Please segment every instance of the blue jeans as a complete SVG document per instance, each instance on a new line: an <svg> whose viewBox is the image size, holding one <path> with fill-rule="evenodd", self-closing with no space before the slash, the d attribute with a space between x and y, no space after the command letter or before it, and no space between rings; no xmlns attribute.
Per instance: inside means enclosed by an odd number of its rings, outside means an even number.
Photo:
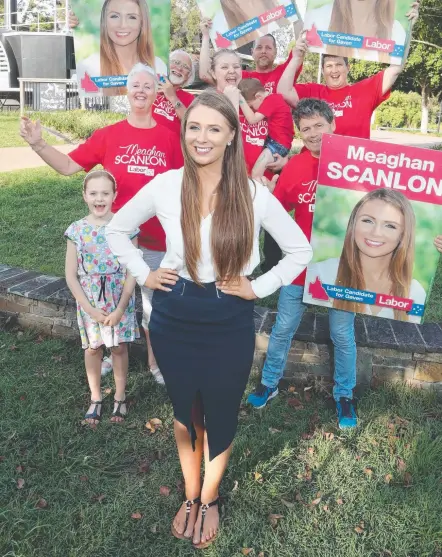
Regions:
<svg viewBox="0 0 442 557"><path fill-rule="evenodd" d="M278 304L278 311L276 321L272 329L265 363L262 374L262 384L272 388L276 387L284 372L292 339L300 323L303 314L307 306L302 302L303 294L303 287L296 285L289 285L281 288ZM354 326L355 313L329 308L330 335L334 346L334 358L335 366L333 395L336 402L342 397L353 398L353 389L356 384L356 348Z"/></svg>

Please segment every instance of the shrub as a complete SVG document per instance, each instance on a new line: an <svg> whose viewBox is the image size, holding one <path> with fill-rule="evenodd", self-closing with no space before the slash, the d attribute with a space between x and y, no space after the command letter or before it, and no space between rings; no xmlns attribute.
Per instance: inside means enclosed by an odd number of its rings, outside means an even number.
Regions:
<svg viewBox="0 0 442 557"><path fill-rule="evenodd" d="M414 92L406 93L399 91L394 91L388 100L379 106L376 111L375 124L378 127L405 128L410 128L415 129L419 128L421 121L421 98L419 94Z"/></svg>
<svg viewBox="0 0 442 557"><path fill-rule="evenodd" d="M124 119L126 116L120 113L106 112L96 112L84 110L73 110L71 111L43 112L35 112L29 115L34 120L39 119L43 126L56 130L75 140L87 139L95 130Z"/></svg>

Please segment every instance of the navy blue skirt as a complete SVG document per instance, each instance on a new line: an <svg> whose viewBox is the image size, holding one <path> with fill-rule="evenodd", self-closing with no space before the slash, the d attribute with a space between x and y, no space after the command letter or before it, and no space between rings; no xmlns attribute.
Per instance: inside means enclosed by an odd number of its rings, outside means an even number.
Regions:
<svg viewBox="0 0 442 557"><path fill-rule="evenodd" d="M168 394L172 402L175 418L187 427L194 445L196 435L192 420L192 406L198 396L202 399L209 449L209 460L213 459L227 449L232 442L236 432L239 406L248 380L253 361L255 338L253 314L254 302L224 294L216 288L215 283L207 283L202 287L180 277L170 292L155 290L153 297L149 330L153 351L165 381Z"/></svg>

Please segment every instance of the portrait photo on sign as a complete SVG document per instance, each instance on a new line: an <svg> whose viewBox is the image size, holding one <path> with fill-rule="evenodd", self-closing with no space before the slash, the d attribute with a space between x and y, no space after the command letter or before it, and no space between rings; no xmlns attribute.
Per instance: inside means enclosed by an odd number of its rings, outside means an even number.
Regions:
<svg viewBox="0 0 442 557"><path fill-rule="evenodd" d="M160 75L166 75L169 55L170 31L170 0L93 0L71 0L71 9L73 13L70 18L70 24L73 29L78 86L81 96L105 96L124 95L126 91L126 78L132 67L140 62L151 67Z"/></svg>
<svg viewBox="0 0 442 557"><path fill-rule="evenodd" d="M440 255L433 245L433 240L439 233L442 220L442 154L411 147L401 149L402 153L398 154L395 146L370 141L338 136L328 136L323 141L311 241L314 255L308 267L303 302L407 322L422 323Z"/></svg>
<svg viewBox="0 0 442 557"><path fill-rule="evenodd" d="M319 53L358 58L364 60L388 63L400 65L409 39L410 23L406 14L411 10L412 0L308 0L304 22L310 51Z"/></svg>
<svg viewBox="0 0 442 557"><path fill-rule="evenodd" d="M266 34L275 32L282 28L295 23L301 19L294 0L197 0L197 4L203 17L211 19L213 23L211 30L211 39L215 49L226 48L236 49L258 39Z"/></svg>

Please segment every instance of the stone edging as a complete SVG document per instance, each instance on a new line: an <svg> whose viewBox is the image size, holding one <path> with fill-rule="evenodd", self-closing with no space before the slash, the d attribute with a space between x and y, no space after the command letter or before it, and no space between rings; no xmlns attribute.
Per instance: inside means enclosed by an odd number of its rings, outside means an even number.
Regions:
<svg viewBox="0 0 442 557"><path fill-rule="evenodd" d="M358 315L356 319L356 338L358 349L358 383L364 384L390 380L403 380L422 387L433 386L442 392L442 324L434 323L419 325L385 319ZM0 313L5 317L14 317L20 326L35 328L47 336L70 338L78 338L75 302L63 278L44 275L36 271L29 271L0 264ZM285 374L287 378L302 380L312 376L330 378L333 362L327 314L308 311L304 316L291 347ZM257 336L255 363L262 365L270 334L277 312L256 305L255 314L255 329ZM140 296L137 295L136 311L140 322L142 313ZM144 343L141 339L133 347L134 351L144 350Z"/></svg>

